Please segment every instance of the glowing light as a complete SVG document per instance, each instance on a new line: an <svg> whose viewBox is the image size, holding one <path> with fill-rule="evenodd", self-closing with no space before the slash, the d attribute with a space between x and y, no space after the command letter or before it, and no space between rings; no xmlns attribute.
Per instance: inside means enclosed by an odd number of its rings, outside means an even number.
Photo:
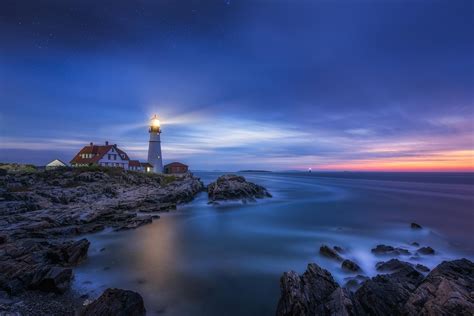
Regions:
<svg viewBox="0 0 474 316"><path fill-rule="evenodd" d="M151 121L151 126L154 127L160 127L160 121L157 116L158 115L154 115Z"/></svg>

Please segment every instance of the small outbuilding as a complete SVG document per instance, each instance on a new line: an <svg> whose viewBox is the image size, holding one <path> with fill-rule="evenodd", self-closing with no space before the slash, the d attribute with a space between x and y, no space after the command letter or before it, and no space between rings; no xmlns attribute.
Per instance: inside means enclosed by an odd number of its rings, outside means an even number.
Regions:
<svg viewBox="0 0 474 316"><path fill-rule="evenodd" d="M188 172L188 166L182 163L178 162L173 162L164 166L164 172L167 174L175 174L184 173Z"/></svg>
<svg viewBox="0 0 474 316"><path fill-rule="evenodd" d="M47 170L52 169L63 167L67 167L67 164L62 161L58 159L54 159L45 166L45 167Z"/></svg>

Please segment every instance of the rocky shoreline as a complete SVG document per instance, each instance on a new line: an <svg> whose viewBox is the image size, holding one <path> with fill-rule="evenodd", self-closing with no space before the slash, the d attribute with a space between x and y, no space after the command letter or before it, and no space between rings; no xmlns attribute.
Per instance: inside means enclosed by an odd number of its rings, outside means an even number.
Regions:
<svg viewBox="0 0 474 316"><path fill-rule="evenodd" d="M43 314L75 314L77 307L87 298L78 298L68 293L73 276L73 267L86 260L89 246L87 239L77 239L79 235L101 231L109 227L117 231L131 229L150 223L160 216L153 213L176 209L176 205L191 201L196 194L204 190L203 183L191 174L173 176L128 172L118 169L91 167L93 168L62 169L32 172L9 172L0 176L0 313L7 313L26 315L35 315L39 300L43 300L41 309ZM42 297L46 292L48 296L47 301ZM57 303L67 300L67 305Z"/></svg>
<svg viewBox="0 0 474 316"><path fill-rule="evenodd" d="M30 168L24 173L19 167L0 174L0 314L23 315L51 314L74 315L79 312L85 315L94 315L101 312L116 315L125 311L127 315L144 315L143 301L135 314L126 306L137 303L137 293L116 289L109 289L96 301L91 303L88 297L71 293L70 286L74 276L73 267L86 260L90 242L86 239L77 239L80 235L98 232L107 228L117 231L132 229L151 223L160 216L156 213L177 209L177 205L191 201L198 193L206 190L200 179L189 173L178 175L164 175L127 172L120 169L95 167L81 168L67 168L39 171ZM243 177L227 175L221 177L207 188L210 201L239 198L244 201L253 201L257 198L271 196L264 188L246 181ZM113 302L114 309L106 309Z"/></svg>
<svg viewBox="0 0 474 316"><path fill-rule="evenodd" d="M426 268L396 259L377 263L377 270L382 273L372 278L362 277L352 288L349 283L343 288L336 282L330 272L313 263L308 264L307 270L301 276L293 271L284 273L280 281L281 295L278 305L276 314L280 316L331 315L474 315L474 263L467 259L461 259L450 261L444 261L425 276Z"/></svg>

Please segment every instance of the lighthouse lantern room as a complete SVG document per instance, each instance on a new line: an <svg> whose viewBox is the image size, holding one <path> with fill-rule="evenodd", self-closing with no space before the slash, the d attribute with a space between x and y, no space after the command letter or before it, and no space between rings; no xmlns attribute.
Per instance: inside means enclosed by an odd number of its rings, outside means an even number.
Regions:
<svg viewBox="0 0 474 316"><path fill-rule="evenodd" d="M153 167L153 172L158 173L163 173L163 167L161 151L161 143L160 136L161 132L160 121L157 115L154 115L151 120L149 130L150 137L149 141L148 156L148 161Z"/></svg>

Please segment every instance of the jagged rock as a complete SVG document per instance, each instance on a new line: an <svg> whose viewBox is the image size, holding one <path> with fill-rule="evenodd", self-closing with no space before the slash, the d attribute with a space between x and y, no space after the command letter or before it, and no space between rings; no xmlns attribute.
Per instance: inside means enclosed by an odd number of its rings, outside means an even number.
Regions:
<svg viewBox="0 0 474 316"><path fill-rule="evenodd" d="M444 262L436 268L425 278L408 263L394 259L382 264L387 268L396 269L392 273L377 276L364 281L363 275L346 279L357 280L360 276L361 285L353 294L340 288L334 281L330 273L314 264L308 264L308 270L300 277L294 272L284 273L280 282L281 294L276 315L352 315L356 316L369 315L474 315L474 309L474 263L466 259Z"/></svg>
<svg viewBox="0 0 474 316"><path fill-rule="evenodd" d="M113 289L109 288L96 300L87 306L81 314L83 316L144 316L146 313L143 300L140 294L132 291L119 289Z"/></svg>
<svg viewBox="0 0 474 316"><path fill-rule="evenodd" d="M405 312L409 315L474 315L474 263L466 259L461 259L448 262L445 261L432 270L410 297L405 305Z"/></svg>
<svg viewBox="0 0 474 316"><path fill-rule="evenodd" d="M429 268L421 264L416 264L415 268L419 271L424 272L429 272L430 270Z"/></svg>
<svg viewBox="0 0 474 316"><path fill-rule="evenodd" d="M379 275L363 283L361 287L355 292L354 297L359 314L378 315L398 315L402 309L404 304L408 299L410 295L423 280L423 275L410 266L406 266L391 274Z"/></svg>
<svg viewBox="0 0 474 316"><path fill-rule="evenodd" d="M369 277L362 275L359 275L350 277L344 279L346 282L344 286L346 288L353 292L354 292L360 287L362 283L370 279Z"/></svg>
<svg viewBox="0 0 474 316"><path fill-rule="evenodd" d="M252 201L258 198L272 197L271 195L264 187L247 181L244 177L235 175L224 175L219 177L216 181L208 185L207 192L208 190L208 197L210 201L227 200L233 200Z"/></svg>
<svg viewBox="0 0 474 316"><path fill-rule="evenodd" d="M333 249L337 252L341 254L343 254L345 252L343 248L339 246L334 246Z"/></svg>
<svg viewBox="0 0 474 316"><path fill-rule="evenodd" d="M338 287L331 274L326 270L313 263L308 265L306 272L300 277L296 272L292 271L284 273L280 280L281 296L277 309L277 315L324 315L328 309L325 305L328 301L331 295Z"/></svg>
<svg viewBox="0 0 474 316"><path fill-rule="evenodd" d="M347 259L342 262L341 267L344 270L351 272L360 272L361 270L361 268L354 262L350 260Z"/></svg>
<svg viewBox="0 0 474 316"><path fill-rule="evenodd" d="M391 256L406 255L410 255L410 252L406 249L400 248L396 248L391 246L380 244L371 250L372 253L379 255L387 255Z"/></svg>
<svg viewBox="0 0 474 316"><path fill-rule="evenodd" d="M319 250L320 254L326 257L340 261L343 261L343 258L336 253L336 251L326 245L322 245Z"/></svg>
<svg viewBox="0 0 474 316"><path fill-rule="evenodd" d="M376 270L382 272L394 272L404 268L411 267L412 267L412 264L398 260L399 259L391 259L391 260L384 262L378 262L376 265Z"/></svg>
<svg viewBox="0 0 474 316"><path fill-rule="evenodd" d="M351 297L351 293L345 289L341 288L337 288L330 296L327 303L325 305L326 313L327 315L348 316L354 315L355 311L355 308L352 301Z"/></svg>
<svg viewBox="0 0 474 316"><path fill-rule="evenodd" d="M411 228L414 229L422 229L422 226L416 223L412 222L410 225Z"/></svg>
<svg viewBox="0 0 474 316"><path fill-rule="evenodd" d="M60 245L47 252L47 256L50 261L54 264L59 264L65 266L72 266L78 264L87 258L87 253L89 248L90 242L86 239L82 239L75 242L68 242Z"/></svg>
<svg viewBox="0 0 474 316"><path fill-rule="evenodd" d="M69 289L72 278L72 269L68 268L54 267L49 267L39 271L33 276L33 280L29 286L29 289L39 290L49 292L64 293L68 289Z"/></svg>
<svg viewBox="0 0 474 316"><path fill-rule="evenodd" d="M433 248L429 247L423 247L419 249L418 248L417 252L424 255L433 255L435 254L435 250Z"/></svg>

